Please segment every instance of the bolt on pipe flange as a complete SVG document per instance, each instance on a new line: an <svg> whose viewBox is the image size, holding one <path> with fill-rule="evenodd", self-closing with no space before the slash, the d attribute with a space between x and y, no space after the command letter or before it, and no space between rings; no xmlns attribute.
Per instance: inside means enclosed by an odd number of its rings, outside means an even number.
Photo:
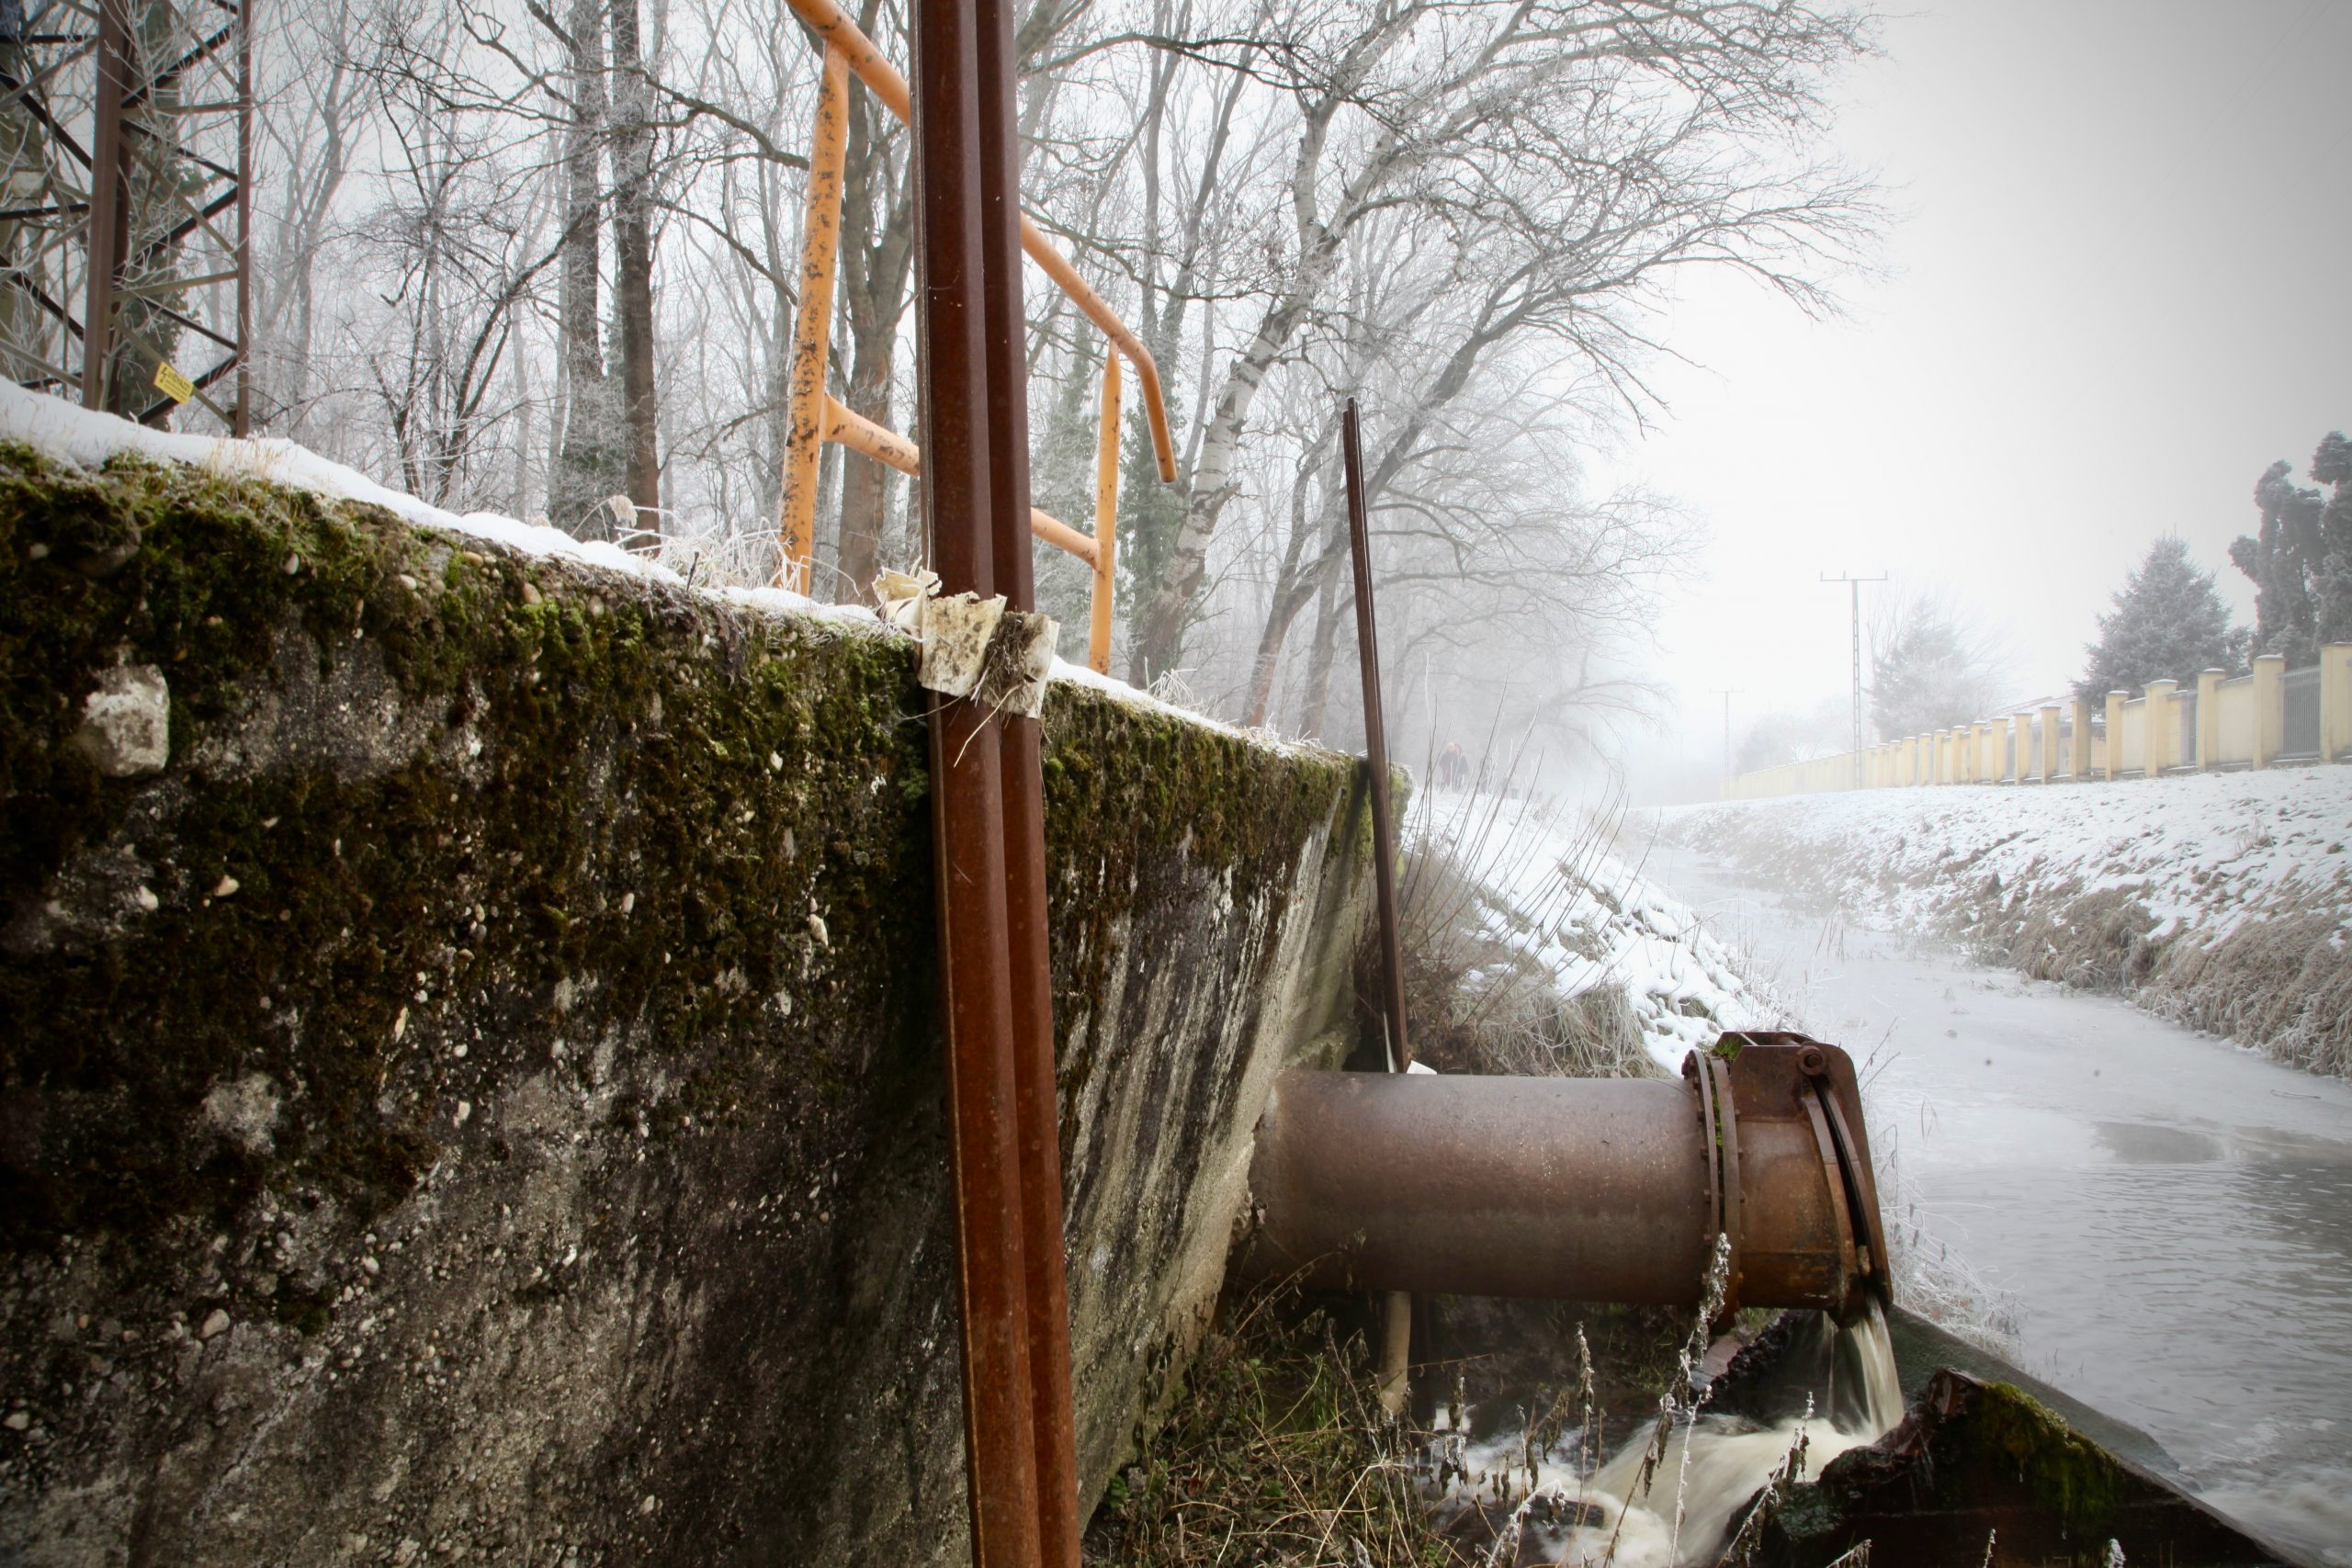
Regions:
<svg viewBox="0 0 2352 1568"><path fill-rule="evenodd" d="M1847 1317L1884 1284L1884 1255L1854 1072L1845 1052L1792 1035L1733 1034L1687 1060L1682 1081L1289 1072L1282 1077L1261 1123L1251 1169L1255 1223L1239 1264L1253 1278L1297 1276L1313 1288L1530 1296L1656 1304L1696 1303L1717 1234L1730 1240L1729 1305L1810 1306Z"/></svg>

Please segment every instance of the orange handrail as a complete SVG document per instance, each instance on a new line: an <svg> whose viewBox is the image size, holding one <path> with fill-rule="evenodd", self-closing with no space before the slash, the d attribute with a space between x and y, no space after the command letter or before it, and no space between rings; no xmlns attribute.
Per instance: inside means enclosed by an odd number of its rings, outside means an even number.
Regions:
<svg viewBox="0 0 2352 1568"><path fill-rule="evenodd" d="M813 554L819 456L829 439L911 475L919 471L920 453L915 444L857 415L825 392L846 132L846 76L853 72L902 122L911 121L910 85L834 0L790 0L794 10L824 44L824 62L811 148L798 316L795 325L780 502L778 584L808 592ZM1032 533L1088 562L1092 569L1089 663L1099 672L1108 672L1117 482L1118 356L1124 355L1136 369L1161 479L1172 483L1177 470L1157 363L1136 336L1024 214L1020 223L1023 250L1110 341L1098 440L1097 513L1092 538L1033 507Z"/></svg>

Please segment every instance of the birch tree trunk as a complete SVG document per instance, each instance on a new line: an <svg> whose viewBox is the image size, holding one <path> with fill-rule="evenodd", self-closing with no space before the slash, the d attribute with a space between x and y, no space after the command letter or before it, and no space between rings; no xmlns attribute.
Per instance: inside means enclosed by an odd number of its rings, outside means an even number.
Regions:
<svg viewBox="0 0 2352 1568"><path fill-rule="evenodd" d="M573 108L564 147L565 204L559 284L558 333L565 395L561 443L549 482L549 516L554 525L584 538L609 539L615 521L604 503L626 480L618 446L617 412L605 369L601 312L602 160L606 118L603 0L573 0L567 21L567 79Z"/></svg>

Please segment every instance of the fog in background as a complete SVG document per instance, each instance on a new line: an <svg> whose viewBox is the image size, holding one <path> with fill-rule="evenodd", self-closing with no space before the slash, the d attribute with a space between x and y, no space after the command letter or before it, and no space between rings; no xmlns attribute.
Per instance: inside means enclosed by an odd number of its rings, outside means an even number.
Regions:
<svg viewBox="0 0 2352 1568"><path fill-rule="evenodd" d="M1758 713L1842 705L1849 679L1848 590L1819 583L1819 572L1893 573L1896 590L1935 585L2000 634L2018 696L2058 691L2081 670L2098 611L2156 535L2177 531L2244 617L2251 615L2251 585L2227 563L2227 541L2255 527L2252 489L2266 465L2284 457L2301 473L2321 436L2352 421L2352 6L2321 0L2211 6L1971 0L1888 18L1883 57L1847 75L1835 145L1883 178L1894 209L1877 276L1847 280L1845 320L1815 322L1737 276L1713 270L1686 277L1663 334L1677 356L1651 372L1668 411L1596 465L1603 478L1635 480L1685 502L1711 530L1697 581L1672 598L1657 629L1663 731L1625 733L1623 761L1637 798L1711 795L1722 763L1722 687L1733 687L1734 739Z"/></svg>

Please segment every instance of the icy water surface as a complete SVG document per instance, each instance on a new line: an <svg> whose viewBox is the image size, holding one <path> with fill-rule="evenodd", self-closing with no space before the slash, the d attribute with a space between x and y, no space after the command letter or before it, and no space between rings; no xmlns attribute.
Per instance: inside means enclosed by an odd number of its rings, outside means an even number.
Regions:
<svg viewBox="0 0 2352 1568"><path fill-rule="evenodd" d="M1973 964L1954 950L1862 930L1797 908L1710 861L1658 845L1643 868L1753 956L1800 1010L1809 1031L1874 1062L1866 1096L1874 1145L1892 1148L1931 1246L1948 1245L2011 1301L2022 1367L2155 1437L2208 1498L2254 1528L2352 1565L2352 1084L2312 1077L2103 998Z"/></svg>

